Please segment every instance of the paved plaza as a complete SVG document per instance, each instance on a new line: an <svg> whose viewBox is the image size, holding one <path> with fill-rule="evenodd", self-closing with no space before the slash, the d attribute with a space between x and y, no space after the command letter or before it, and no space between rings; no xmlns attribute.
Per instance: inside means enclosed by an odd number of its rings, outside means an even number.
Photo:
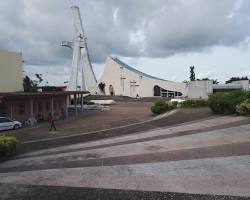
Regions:
<svg viewBox="0 0 250 200"><path fill-rule="evenodd" d="M57 192L67 190L76 190L80 198L82 193L90 195L88 199L95 199L96 195L104 194L106 199L112 199L108 194L113 193L114 197L123 193L124 200L133 194L134 199L146 198L150 195L154 199L173 196L173 199L206 199L250 199L250 119L238 116L213 116L189 122L142 131L134 132L130 134L119 135L91 141L87 141L58 146L53 146L36 150L25 151L19 154L14 158L0 164L0 188L6 192L2 199L7 199L13 195L13 190L17 198L35 195L37 191L47 191L54 187L52 196L57 194ZM78 191L79 187L83 189Z"/></svg>

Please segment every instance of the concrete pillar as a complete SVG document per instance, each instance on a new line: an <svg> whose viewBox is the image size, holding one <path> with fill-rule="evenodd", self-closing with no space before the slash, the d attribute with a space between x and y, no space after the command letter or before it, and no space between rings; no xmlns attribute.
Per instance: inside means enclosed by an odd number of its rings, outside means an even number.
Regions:
<svg viewBox="0 0 250 200"><path fill-rule="evenodd" d="M83 112L83 94L81 94L81 112Z"/></svg>
<svg viewBox="0 0 250 200"><path fill-rule="evenodd" d="M65 104L66 102L65 111L65 115L67 120L69 117L68 108L70 104L69 105L70 100L69 102L70 96L66 96L66 100Z"/></svg>
<svg viewBox="0 0 250 200"><path fill-rule="evenodd" d="M33 102L34 104L33 99L34 98L30 98L30 125L33 126L34 126L34 110L33 109L34 107Z"/></svg>
<svg viewBox="0 0 250 200"><path fill-rule="evenodd" d="M74 100L75 112L75 116L79 115L78 114L77 107L77 94L74 94Z"/></svg>
<svg viewBox="0 0 250 200"><path fill-rule="evenodd" d="M55 117L54 116L54 99L52 95L51 100L51 116Z"/></svg>

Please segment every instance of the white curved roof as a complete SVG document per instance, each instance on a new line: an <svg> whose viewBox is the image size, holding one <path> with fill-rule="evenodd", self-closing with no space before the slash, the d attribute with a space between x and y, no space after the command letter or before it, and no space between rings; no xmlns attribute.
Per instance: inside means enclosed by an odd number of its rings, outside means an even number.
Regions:
<svg viewBox="0 0 250 200"><path fill-rule="evenodd" d="M163 79L153 76L149 75L138 70L128 65L117 58L111 58L111 59L123 67L139 75L147 77L153 79L157 80L166 81L170 82L170 81Z"/></svg>

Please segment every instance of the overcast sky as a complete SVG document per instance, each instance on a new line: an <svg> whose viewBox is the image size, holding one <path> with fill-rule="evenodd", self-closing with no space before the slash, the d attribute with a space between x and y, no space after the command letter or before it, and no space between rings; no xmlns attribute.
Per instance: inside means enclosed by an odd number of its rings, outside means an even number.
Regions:
<svg viewBox="0 0 250 200"><path fill-rule="evenodd" d="M51 84L61 85L68 77L72 54L71 50L60 46L61 41L66 40L71 41L74 37L73 19L70 7L75 4L80 7L91 57L96 75L99 79L102 72L108 55L115 56L146 73L170 80L181 81L189 79L189 66L194 65L197 78L217 78L221 82L232 76L250 76L250 0L244 0L5 0L0 3L0 50L18 51L23 53L24 65L24 72L32 76L36 73L42 73L44 78Z"/></svg>

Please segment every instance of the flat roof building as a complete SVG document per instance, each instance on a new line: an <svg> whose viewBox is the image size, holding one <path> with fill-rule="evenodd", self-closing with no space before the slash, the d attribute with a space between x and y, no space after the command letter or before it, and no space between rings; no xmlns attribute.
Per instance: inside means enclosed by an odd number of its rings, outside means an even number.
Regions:
<svg viewBox="0 0 250 200"><path fill-rule="evenodd" d="M75 112L76 116L78 111L77 108L77 104L80 98L82 99L88 92L80 91L63 91L61 92L38 92L32 93L20 92L4 93L0 93L0 116L8 117L12 119L15 119L23 123L29 123L26 125L32 125L36 122L49 120L49 113L56 119L68 119L68 107L70 103L71 96L74 96ZM81 111L83 111L83 101L80 101L81 105Z"/></svg>

